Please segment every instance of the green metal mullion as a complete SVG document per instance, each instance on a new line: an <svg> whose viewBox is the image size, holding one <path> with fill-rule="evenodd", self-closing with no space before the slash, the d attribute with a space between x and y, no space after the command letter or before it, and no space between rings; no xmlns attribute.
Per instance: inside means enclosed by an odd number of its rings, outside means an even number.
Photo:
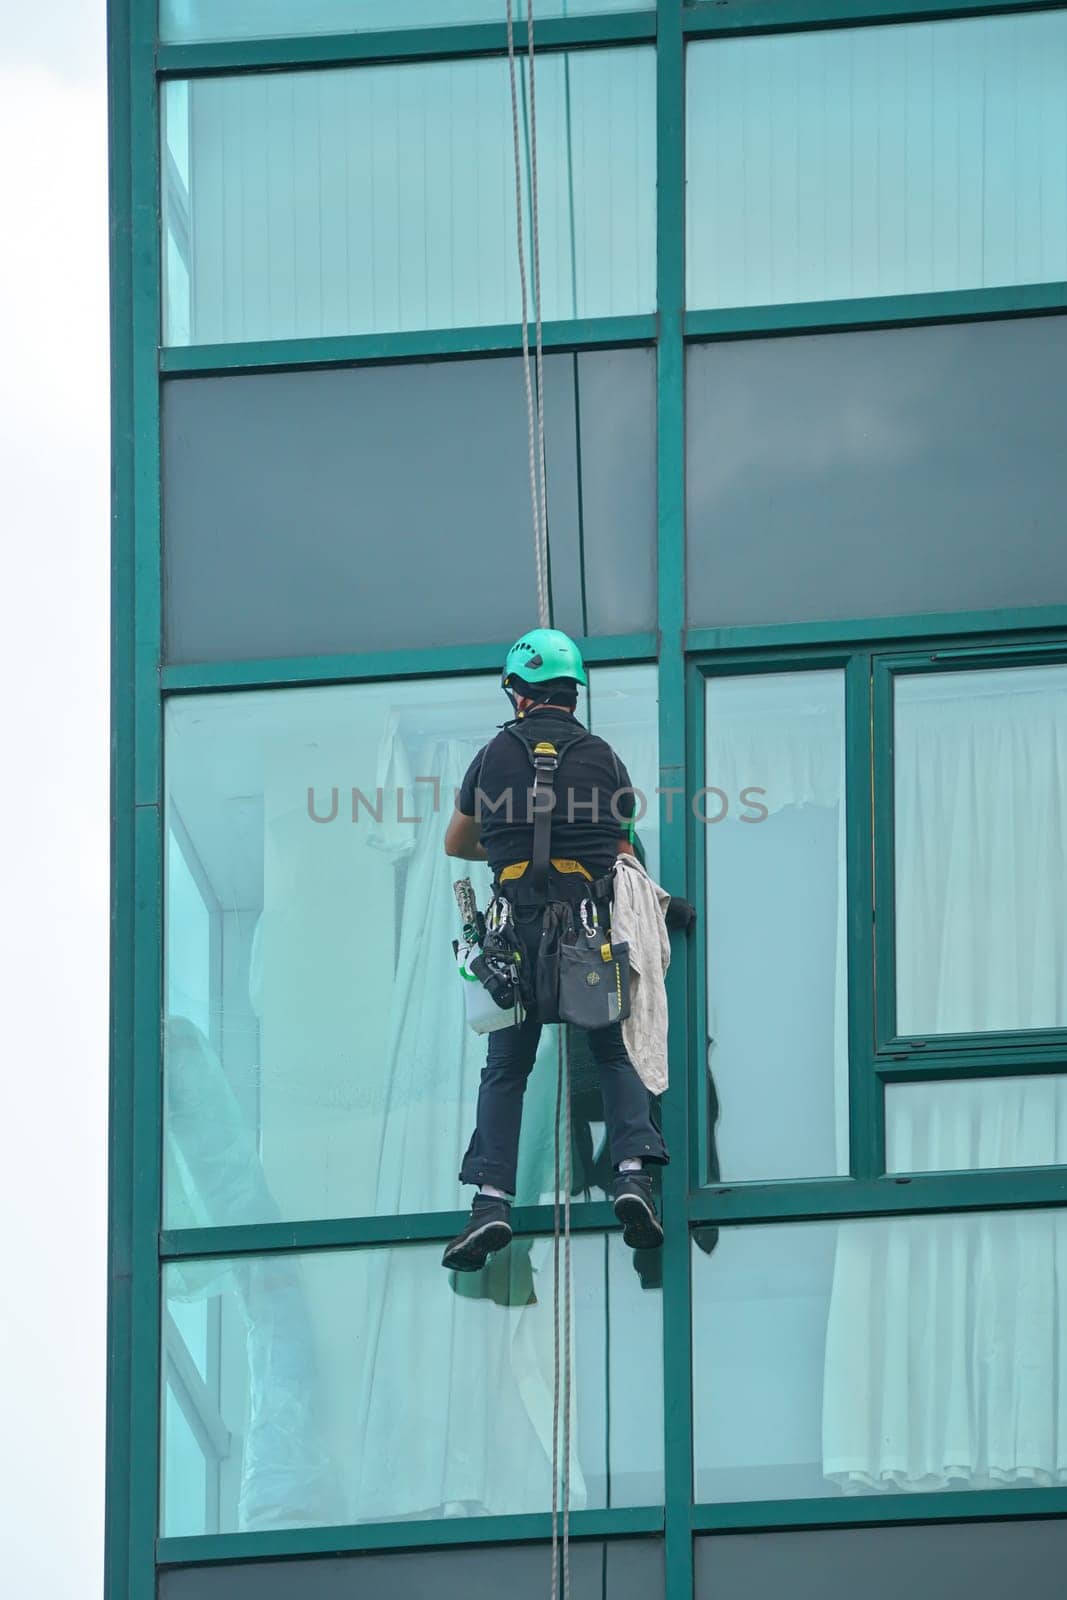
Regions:
<svg viewBox="0 0 1067 1600"><path fill-rule="evenodd" d="M522 353L521 325L517 323L385 333L374 333L167 347L160 354L161 370L170 378L277 370L319 369L360 364L390 364L449 358L464 359ZM580 350L605 346L622 347L651 343L657 335L654 314L550 321L543 324L543 346L548 350Z"/></svg>
<svg viewBox="0 0 1067 1600"><path fill-rule="evenodd" d="M849 0L710 0L710 4L696 0L685 12L685 29L690 37L793 31L845 26L857 26L952 19L1062 8L1065 0L939 0Z"/></svg>
<svg viewBox="0 0 1067 1600"><path fill-rule="evenodd" d="M1067 1488L1021 1488L914 1493L709 1504L694 1507L693 1531L726 1535L733 1532L881 1526L891 1524L1029 1519L1067 1515Z"/></svg>
<svg viewBox="0 0 1067 1600"><path fill-rule="evenodd" d="M845 670L845 768L847 920L847 957L850 1173L856 1178L871 1178L884 1170L883 1094L881 1084L874 1074L875 1012L872 753L871 718L871 655L858 651Z"/></svg>
<svg viewBox="0 0 1067 1600"><path fill-rule="evenodd" d="M1009 1076L1040 1076L1067 1072L1067 1047L1061 1035L1057 1044L1037 1050L1020 1051L1018 1040L1009 1048L970 1048L955 1055L915 1051L878 1057L875 1070L882 1081L896 1083L970 1079ZM969 1036L968 1043L973 1045L973 1036Z"/></svg>
<svg viewBox="0 0 1067 1600"><path fill-rule="evenodd" d="M709 1065L707 940L709 924L707 870L707 828L698 822L692 806L685 803L703 785L707 771L706 679L696 662L689 667L688 696L689 761L686 795L680 798L686 807L687 858L691 864L691 898L698 915L689 953L689 1034L691 1186L698 1187L719 1177L711 1162L712 1137L709 1121L708 1073Z"/></svg>
<svg viewBox="0 0 1067 1600"><path fill-rule="evenodd" d="M846 332L894 326L910 326L1049 314L1067 309L1067 280L1046 283L894 295L692 311L685 318L686 339L696 342L823 332Z"/></svg>
<svg viewBox="0 0 1067 1600"><path fill-rule="evenodd" d="M110 232L112 502L111 507L111 813L109 1090L108 1279L104 1600L126 1600L130 1587L130 1507L126 1487L132 1480L131 1404L132 1400L133 1142L134 1068L133 1032L134 846L135 792L132 733L135 707L133 633L134 545L131 509L134 477L133 360L128 315L133 279L131 242L132 192L131 77L129 55L129 0L109 0L108 69Z"/></svg>
<svg viewBox="0 0 1067 1600"><path fill-rule="evenodd" d="M657 66L657 301L660 332L657 373L658 620L660 639L659 698L660 787L687 790L685 627L684 264L685 173L683 0L659 0ZM692 1543L689 1514L692 1498L692 1358L690 1244L685 1220L689 1175L689 964L693 958L674 937L674 957L666 979L670 1019L670 1086L662 1102L663 1128L673 1161L664 1171L663 1338L665 1450L665 1600L692 1600ZM661 798L661 875L665 886L691 896L685 812L666 791Z"/></svg>
<svg viewBox="0 0 1067 1600"><path fill-rule="evenodd" d="M158 53L158 70L163 77L245 73L283 68L296 70L502 54L507 50L506 24L493 22L388 30L195 43L161 43ZM534 45L537 51L636 44L656 39L656 12L651 10L537 20ZM524 51L527 39L526 22L515 21L516 45Z"/></svg>
<svg viewBox="0 0 1067 1600"><path fill-rule="evenodd" d="M158 1250L163 1261L232 1257L265 1254L394 1247L426 1243L444 1243L458 1233L470 1216L465 1210L375 1217L335 1218L303 1222L250 1224L162 1231ZM511 1216L515 1236L526 1237L551 1234L553 1227L553 1207L546 1205L516 1207ZM574 1206L572 1214L572 1231L578 1233L603 1231L618 1226L611 1207L607 1202L592 1202Z"/></svg>
<svg viewBox="0 0 1067 1600"><path fill-rule="evenodd" d="M979 643L1000 648L999 641L1012 634L1027 633L1035 636L1042 630L1067 629L1067 605L1052 605L950 612L900 614L895 616L813 620L808 622L692 628L688 630L686 644L691 653L751 652L845 643L850 644L930 641L934 645L948 637L975 636Z"/></svg>
<svg viewBox="0 0 1067 1600"><path fill-rule="evenodd" d="M750 1183L705 1189L689 1197L690 1224L749 1225L963 1211L1046 1208L1067 1205L1067 1166L893 1176L862 1180L838 1179L792 1181L772 1184Z"/></svg>
<svg viewBox="0 0 1067 1600"><path fill-rule="evenodd" d="M874 886L875 920L874 924L876 1009L875 1030L876 1049L896 1034L895 863L894 827L893 678L886 659L875 660L872 703L874 749L873 754L873 799L875 871Z"/></svg>
<svg viewBox="0 0 1067 1600"><path fill-rule="evenodd" d="M498 671L511 641L501 641L489 644L304 657L259 659L168 666L161 671L164 694L252 689L271 689L280 687L465 674ZM656 659L656 636L652 632L622 635L601 635L579 640L585 662L594 665L638 664Z"/></svg>
<svg viewBox="0 0 1067 1600"><path fill-rule="evenodd" d="M257 1532L163 1538L159 1541L158 1558L160 1566L175 1567L352 1553L433 1549L547 1542L551 1537L551 1514L537 1513L310 1528L283 1529ZM664 1514L661 1507L638 1507L601 1510L580 1510L570 1512L570 1536L577 1541L655 1536L663 1531Z"/></svg>
<svg viewBox="0 0 1067 1600"><path fill-rule="evenodd" d="M157 348L159 323L158 134L154 70L155 7L146 0L112 0L109 15L110 172L112 221L113 498L112 831L112 962L109 1295L107 1552L105 1579L106 1600L150 1600L154 1595L159 1433L159 1303L156 1246L159 1195L161 890L159 661L160 647L160 589Z"/></svg>

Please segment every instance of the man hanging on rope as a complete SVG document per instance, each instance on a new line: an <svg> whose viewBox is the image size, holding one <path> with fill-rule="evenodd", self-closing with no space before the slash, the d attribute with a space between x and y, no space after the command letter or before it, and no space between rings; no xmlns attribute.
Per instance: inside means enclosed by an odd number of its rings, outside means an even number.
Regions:
<svg viewBox="0 0 1067 1600"><path fill-rule="evenodd" d="M559 902L576 907L609 876L617 853L632 853L633 792L624 765L605 741L587 732L575 716L579 686L588 683L578 646L559 630L538 628L523 636L508 653L502 683L518 715L476 757L465 776L444 843L447 854L467 860L487 860L493 872L495 892L512 907L515 935L528 971L536 968L546 905ZM540 1039L542 1021L534 1004L521 1023L491 1033L479 1092L476 1128L462 1165L459 1181L479 1186L468 1225L447 1247L442 1264L455 1270L475 1271L512 1239L509 1196L514 1195L523 1097ZM650 1249L663 1243L647 1166L669 1160L662 1136L651 1119L651 1100L627 1053L619 1021L587 1033L599 1070L614 1177L612 1199L629 1247ZM558 752L546 884L535 882L535 827L531 791L535 746L546 744Z"/></svg>

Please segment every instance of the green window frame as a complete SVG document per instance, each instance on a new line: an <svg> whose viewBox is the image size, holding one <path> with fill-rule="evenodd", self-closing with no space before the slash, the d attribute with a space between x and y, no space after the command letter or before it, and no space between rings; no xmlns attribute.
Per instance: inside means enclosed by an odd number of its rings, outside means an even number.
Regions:
<svg viewBox="0 0 1067 1600"><path fill-rule="evenodd" d="M447 1238L458 1215L353 1220L160 1233L163 808L161 729L163 701L171 694L481 671L497 666L508 641L472 650L408 651L166 667L161 654L159 386L183 375L509 352L522 348L518 327L171 349L161 354L159 84L174 77L504 53L503 23L199 45L158 45L154 0L112 0L109 41L112 217L113 653L113 859L106 1600L155 1600L157 1568L290 1555L548 1540L548 1516L212 1536L157 1541L162 1266L170 1260ZM684 360L687 341L1026 315L1067 309L1067 283L796 305L687 312L684 297L684 66L688 40L754 33L1065 8L1063 0L664 0L643 11L548 20L537 27L537 46L546 50L657 43L657 314L546 326L546 349L656 342L657 356L658 625L655 633L584 640L589 659L606 665L658 660L661 786L700 785L702 676L709 671L787 670L826 661L845 665L848 752L861 752L870 738L871 695L887 694L894 662L931 649L1057 646L1067 652L1067 606L685 632ZM748 1528L820 1527L946 1518L945 1495L701 1507L692 1500L692 1359L690 1237L695 1226L1067 1205L1067 1168L885 1176L883 1085L960 1076L1064 1070L1067 1042L1014 1039L905 1055L874 1035L874 974L887 981L886 927L875 928L870 843L885 836L885 755L849 766L850 949L864 958L851 983L852 1173L848 1178L703 1186L705 1148L690 1056L702 1023L699 947L677 952L669 974L672 1085L663 1102L664 1133L676 1154L663 1182L666 1488L663 1506L574 1514L574 1537L663 1537L668 1600L692 1595L694 1534ZM962 1493L950 1504L952 1518L1067 1516L1067 1488ZM663 801L662 881L704 906L699 842ZM576 1212L576 1228L613 1227L608 1206ZM515 1217L527 1234L552 1225L544 1207Z"/></svg>

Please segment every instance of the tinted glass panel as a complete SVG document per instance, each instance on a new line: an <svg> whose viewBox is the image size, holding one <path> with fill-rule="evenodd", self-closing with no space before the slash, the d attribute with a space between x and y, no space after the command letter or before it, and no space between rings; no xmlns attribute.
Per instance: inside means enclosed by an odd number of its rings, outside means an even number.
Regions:
<svg viewBox="0 0 1067 1600"><path fill-rule="evenodd" d="M1067 665L998 670L897 675L894 685L897 1030L907 1034L1067 1027L1067 932L1062 911L1067 900L1067 738Z"/></svg>
<svg viewBox="0 0 1067 1600"><path fill-rule="evenodd" d="M201 79L164 91L165 137L164 229L184 269L165 284L165 342L205 343L510 323L520 318L511 110L506 59L487 58L329 71ZM543 55L537 71L541 253L544 317L554 319L651 311L655 304L655 200L654 51L628 49Z"/></svg>
<svg viewBox="0 0 1067 1600"><path fill-rule="evenodd" d="M1067 1549L1067 1520L934 1525L698 1538L695 1550L697 1600L719 1600L720 1595L744 1595L747 1600L778 1600L787 1593L793 1600L841 1600L861 1594L868 1600L898 1600L903 1592L915 1600L945 1600L949 1596L967 1596L969 1600L998 1600L1017 1590L1032 1600L1060 1600Z"/></svg>
<svg viewBox="0 0 1067 1600"><path fill-rule="evenodd" d="M298 35L502 21L502 0L265 0L164 0L160 2L160 29L163 40L176 42ZM534 19L644 9L649 0L537 0ZM526 16L525 0L515 0L514 15L519 20Z"/></svg>
<svg viewBox="0 0 1067 1600"><path fill-rule="evenodd" d="M522 360L502 359L173 381L164 387L163 428L167 648L172 661L233 659L490 642L516 636L528 625L535 580ZM651 630L656 620L655 498L655 354L648 349L548 355L545 362L546 449L552 590L556 625L580 635Z"/></svg>
<svg viewBox="0 0 1067 1600"><path fill-rule="evenodd" d="M706 690L706 796L699 808L706 819L708 1092L711 1178L729 1180L791 1178L849 1172L848 1117L847 962L843 673L826 671L710 678Z"/></svg>
<svg viewBox="0 0 1067 1600"><path fill-rule="evenodd" d="M1067 1165L1067 1077L1061 1074L886 1085L885 1095L887 1171L914 1172Z"/></svg>
<svg viewBox="0 0 1067 1600"><path fill-rule="evenodd" d="M1067 276L1067 151L1063 110L1067 89L1067 15L1052 11L1030 15L766 36L692 44L687 55L688 301L692 308L808 301L1059 280Z"/></svg>
<svg viewBox="0 0 1067 1600"><path fill-rule="evenodd" d="M180 836L211 901L208 914L172 868L166 894L166 958L171 1009L165 1020L165 1218L169 1227L453 1209L464 1202L456 1174L471 1133L485 1042L468 1029L450 942L458 933L452 883L469 868L444 856L442 845L455 787L508 708L495 679L478 678L171 698L166 721L167 826ZM592 722L617 748L637 787L652 795L657 781L656 676L647 668L602 669L591 673ZM552 1191L556 1040L547 1028L525 1100L518 1197L530 1203ZM214 974L207 999L170 979L173 965ZM583 1147L596 1154L603 1134L594 1104L574 1114L590 1128ZM472 863L470 872L483 907L489 884L488 867ZM655 871L656 831L641 826Z"/></svg>
<svg viewBox="0 0 1067 1600"><path fill-rule="evenodd" d="M687 394L688 598L690 621L698 625L741 624L1067 602L1067 542L1062 536L1061 508L1067 495L1067 460L1058 419L1067 407L1067 317L719 343L689 349Z"/></svg>
<svg viewBox="0 0 1067 1600"><path fill-rule="evenodd" d="M165 1571L159 1576L159 1600L293 1600L353 1600L354 1596L373 1595L378 1600L468 1600L484 1594L506 1593L510 1600L543 1600L549 1580L550 1554L542 1545L379 1554ZM661 1600L664 1594L663 1551L661 1542L651 1539L571 1543L572 1600Z"/></svg>
<svg viewBox="0 0 1067 1600"><path fill-rule="evenodd" d="M385 1520L542 1512L550 1509L553 1396L552 1241L516 1240L481 1273L454 1275L440 1268L441 1245L175 1264L164 1271L167 1304L202 1299L217 1303L217 1390L204 1393L199 1429L218 1493L205 1512L201 1482L191 1482L188 1504L168 1495L163 1531L239 1531ZM573 1238L572 1504L574 1508L658 1504L663 1498L660 1295L646 1290L618 1233ZM644 1381L633 1384L636 1361Z"/></svg>
<svg viewBox="0 0 1067 1600"><path fill-rule="evenodd" d="M696 1499L710 1502L1048 1486L1067 1480L1067 1349L1061 1336L1067 1309L1067 1212L1051 1210L701 1230L693 1253Z"/></svg>

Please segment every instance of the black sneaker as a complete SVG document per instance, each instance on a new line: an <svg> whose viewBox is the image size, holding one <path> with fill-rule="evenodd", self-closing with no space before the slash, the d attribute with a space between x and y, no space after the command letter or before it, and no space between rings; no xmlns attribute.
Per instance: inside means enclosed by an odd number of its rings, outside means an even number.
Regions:
<svg viewBox="0 0 1067 1600"><path fill-rule="evenodd" d="M489 1256L507 1247L511 1243L510 1202L491 1196L475 1195L470 1221L461 1233L448 1244L443 1255L442 1265L455 1271L468 1272L478 1271L484 1267Z"/></svg>
<svg viewBox="0 0 1067 1600"><path fill-rule="evenodd" d="M612 1188L614 1211L623 1226L623 1242L632 1249L654 1249L662 1246L664 1234L656 1213L651 1176L643 1171L616 1173Z"/></svg>

